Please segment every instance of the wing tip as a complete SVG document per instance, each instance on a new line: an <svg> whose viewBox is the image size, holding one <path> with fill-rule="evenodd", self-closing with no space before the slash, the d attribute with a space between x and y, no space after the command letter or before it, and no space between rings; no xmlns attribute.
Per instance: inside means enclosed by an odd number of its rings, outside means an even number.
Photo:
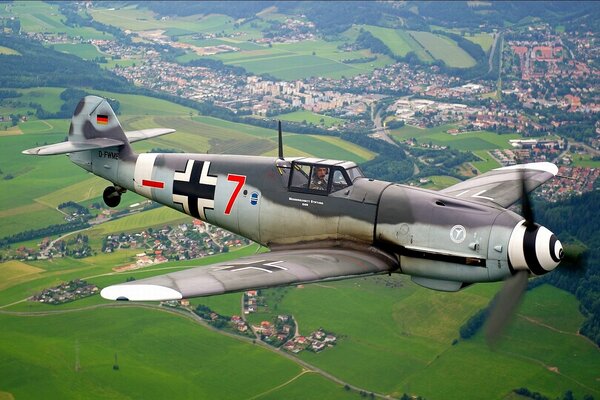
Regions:
<svg viewBox="0 0 600 400"><path fill-rule="evenodd" d="M536 170L544 172L548 172L554 176L556 176L558 172L558 168L555 164L548 162L537 162L533 163L519 164L499 168L495 169L500 171L511 170L522 170L527 169Z"/></svg>
<svg viewBox="0 0 600 400"><path fill-rule="evenodd" d="M138 301L156 301L179 300L183 298L182 294L176 290L165 286L148 284L121 284L109 286L101 290L101 297L108 300L113 300L117 301L121 300Z"/></svg>

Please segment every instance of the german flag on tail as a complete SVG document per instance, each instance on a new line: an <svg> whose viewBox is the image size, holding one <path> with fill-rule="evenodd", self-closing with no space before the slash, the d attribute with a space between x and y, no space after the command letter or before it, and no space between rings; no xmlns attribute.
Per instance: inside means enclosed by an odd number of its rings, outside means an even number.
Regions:
<svg viewBox="0 0 600 400"><path fill-rule="evenodd" d="M109 120L107 115L97 115L97 124L103 125L107 125Z"/></svg>

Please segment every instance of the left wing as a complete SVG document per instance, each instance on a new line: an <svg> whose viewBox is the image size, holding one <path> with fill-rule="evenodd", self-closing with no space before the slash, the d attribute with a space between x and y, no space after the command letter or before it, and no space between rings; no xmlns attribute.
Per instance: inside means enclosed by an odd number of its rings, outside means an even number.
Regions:
<svg viewBox="0 0 600 400"><path fill-rule="evenodd" d="M399 267L396 259L372 247L363 250L334 248L282 250L245 257L228 262L215 264L211 266L199 267L140 280L106 287L100 292L103 298L111 300L151 301L175 300L185 298L207 296L246 290L331 280L338 280L360 276L392 272Z"/></svg>
<svg viewBox="0 0 600 400"><path fill-rule="evenodd" d="M521 186L521 180L524 179L527 192L532 191L557 174L558 170L557 166L548 162L533 163L516 165L494 169L481 175L456 184L439 192L464 199L485 203L494 203L504 208L508 207L516 202L520 199L522 193Z"/></svg>

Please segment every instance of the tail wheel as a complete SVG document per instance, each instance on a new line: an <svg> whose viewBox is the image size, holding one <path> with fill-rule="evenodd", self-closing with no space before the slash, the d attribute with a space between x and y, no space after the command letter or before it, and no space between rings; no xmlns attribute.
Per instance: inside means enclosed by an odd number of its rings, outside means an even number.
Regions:
<svg viewBox="0 0 600 400"><path fill-rule="evenodd" d="M121 194L117 189L117 188L113 186L109 186L104 190L103 195L103 199L106 205L112 208L118 206L121 200Z"/></svg>

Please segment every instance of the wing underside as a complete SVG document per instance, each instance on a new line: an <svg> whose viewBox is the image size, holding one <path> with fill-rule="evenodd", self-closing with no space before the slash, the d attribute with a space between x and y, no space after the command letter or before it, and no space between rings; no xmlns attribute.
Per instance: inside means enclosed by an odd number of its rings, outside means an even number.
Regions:
<svg viewBox="0 0 600 400"><path fill-rule="evenodd" d="M155 301L169 300L214 295L245 290L349 278L390 272L398 268L396 259L373 248L364 249L308 249L275 251L237 259L231 262L215 264L211 266L197 267L177 272L122 284L107 287L101 291L102 297L112 300Z"/></svg>
<svg viewBox="0 0 600 400"><path fill-rule="evenodd" d="M522 186L521 180L525 180L525 185L527 192L531 192L545 182L557 175L558 169L554 164L546 162L539 162L512 166L495 169L479 176L456 184L441 191L443 193L464 199L476 201L489 204L493 203L505 208L515 203L520 199L522 192L521 188Z"/></svg>

